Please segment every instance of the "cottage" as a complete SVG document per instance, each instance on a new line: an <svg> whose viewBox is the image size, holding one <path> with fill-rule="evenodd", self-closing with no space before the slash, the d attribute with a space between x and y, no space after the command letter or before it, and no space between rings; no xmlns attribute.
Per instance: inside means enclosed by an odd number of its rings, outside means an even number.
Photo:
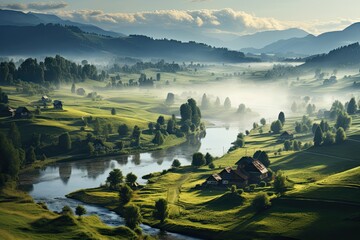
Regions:
<svg viewBox="0 0 360 240"><path fill-rule="evenodd" d="M58 100L55 100L53 103L54 109L61 109L62 110L63 109L63 105L62 101Z"/></svg>
<svg viewBox="0 0 360 240"><path fill-rule="evenodd" d="M44 95L43 95L41 99L42 102L45 103L51 102L51 100L48 96Z"/></svg>
<svg viewBox="0 0 360 240"><path fill-rule="evenodd" d="M236 161L237 168L237 172L239 172L244 174L249 177L248 178L248 183L257 183L267 178L268 176L268 169L258 160L251 157L242 157L237 163Z"/></svg>
<svg viewBox="0 0 360 240"><path fill-rule="evenodd" d="M230 167L227 167L219 173L219 177L220 176L222 180L221 179L223 185L235 185L239 187L243 187L246 186L248 178L249 177L245 174L236 170L234 170Z"/></svg>
<svg viewBox="0 0 360 240"><path fill-rule="evenodd" d="M83 96L85 95L85 92L84 88L78 88L77 90L77 94Z"/></svg>
<svg viewBox="0 0 360 240"><path fill-rule="evenodd" d="M293 134L287 131L284 132L280 135L279 140L283 141L288 140L292 140L294 138Z"/></svg>
<svg viewBox="0 0 360 240"><path fill-rule="evenodd" d="M221 180L222 180L220 176L218 174L214 174L210 176L206 179L205 183L209 185L217 185L221 184Z"/></svg>
<svg viewBox="0 0 360 240"><path fill-rule="evenodd" d="M25 107L18 107L15 111L14 117L17 118L24 118L29 117L31 116L31 112Z"/></svg>

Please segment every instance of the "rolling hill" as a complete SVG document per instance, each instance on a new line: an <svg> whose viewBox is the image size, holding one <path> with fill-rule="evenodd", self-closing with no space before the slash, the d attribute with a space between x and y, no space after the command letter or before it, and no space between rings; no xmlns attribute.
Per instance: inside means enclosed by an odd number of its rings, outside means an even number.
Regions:
<svg viewBox="0 0 360 240"><path fill-rule="evenodd" d="M116 38L83 32L80 28L73 26L64 26L56 24L41 24L34 26L0 26L0 31L3 35L0 39L0 44L5 47L0 48L0 55L7 56L19 56L30 55L34 56L59 54L63 55L82 56L112 55L133 57L158 58L180 61L202 61L211 62L215 61L222 62L249 62L258 61L258 59L252 58L247 58L242 52L230 51L225 48L215 48L204 44L193 42L182 42L174 40L160 39L156 40L142 35L133 35Z"/></svg>

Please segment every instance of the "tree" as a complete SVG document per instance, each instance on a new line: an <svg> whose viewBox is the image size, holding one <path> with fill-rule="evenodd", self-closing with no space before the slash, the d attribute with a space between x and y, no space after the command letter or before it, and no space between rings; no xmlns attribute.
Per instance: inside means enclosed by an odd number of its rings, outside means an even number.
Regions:
<svg viewBox="0 0 360 240"><path fill-rule="evenodd" d="M266 125L266 119L265 118L261 118L260 122L263 126Z"/></svg>
<svg viewBox="0 0 360 240"><path fill-rule="evenodd" d="M357 105L354 97L352 98L351 99L347 107L347 113L351 115L356 113L357 111L358 106Z"/></svg>
<svg viewBox="0 0 360 240"><path fill-rule="evenodd" d="M189 100L188 98L188 105L190 106L191 110L191 121L197 128L200 124L201 120L201 112L198 106L197 105L196 101L194 99L190 98Z"/></svg>
<svg viewBox="0 0 360 240"><path fill-rule="evenodd" d="M264 151L259 150L254 153L253 158L259 160L265 167L269 167L270 163L269 157L268 156L266 152Z"/></svg>
<svg viewBox="0 0 360 240"><path fill-rule="evenodd" d="M158 123L161 125L164 125L165 124L165 120L164 115L163 117L162 115L158 117L157 122Z"/></svg>
<svg viewBox="0 0 360 240"><path fill-rule="evenodd" d="M37 159L36 158L35 150L33 146L31 146L26 153L26 163L30 164L34 163Z"/></svg>
<svg viewBox="0 0 360 240"><path fill-rule="evenodd" d="M119 191L119 198L120 202L123 206L125 205L131 200L132 196L132 192L133 192L131 188L128 185L124 184L126 185L121 185Z"/></svg>
<svg viewBox="0 0 360 240"><path fill-rule="evenodd" d="M78 205L75 210L75 214L79 216L80 217L85 214L86 214L87 211L86 210L82 205Z"/></svg>
<svg viewBox="0 0 360 240"><path fill-rule="evenodd" d="M204 156L201 152L197 152L193 154L192 161L191 165L193 166L197 166L198 167L204 165L205 165L206 162Z"/></svg>
<svg viewBox="0 0 360 240"><path fill-rule="evenodd" d="M68 132L65 133L59 136L58 145L62 150L66 151L71 150L71 146L72 144L70 136Z"/></svg>
<svg viewBox="0 0 360 240"><path fill-rule="evenodd" d="M190 104L185 103L181 105L180 108L181 121L184 122L188 120L192 121L191 120L192 116L192 111L190 106L188 105Z"/></svg>
<svg viewBox="0 0 360 240"><path fill-rule="evenodd" d="M245 113L246 109L245 103L244 105L243 103L239 105L237 111L237 113L242 113L240 114Z"/></svg>
<svg viewBox="0 0 360 240"><path fill-rule="evenodd" d="M100 134L101 130L101 126L99 118L96 118L94 123L94 127L93 127L95 134Z"/></svg>
<svg viewBox="0 0 360 240"><path fill-rule="evenodd" d="M347 113L342 112L342 113L339 114L336 121L335 127L338 128L342 127L345 130L349 129L351 125L352 121L351 115L350 117Z"/></svg>
<svg viewBox="0 0 360 240"><path fill-rule="evenodd" d="M278 120L282 123L283 126L285 122L285 116L284 112L280 112L278 116Z"/></svg>
<svg viewBox="0 0 360 240"><path fill-rule="evenodd" d="M113 169L109 174L106 181L111 189L115 189L117 185L123 182L123 175L120 169Z"/></svg>
<svg viewBox="0 0 360 240"><path fill-rule="evenodd" d="M341 127L339 127L336 132L335 142L338 144L343 143L346 139L346 134L343 128Z"/></svg>
<svg viewBox="0 0 360 240"><path fill-rule="evenodd" d="M202 97L202 100L201 105L202 109L208 109L210 106L210 102L205 93L204 93Z"/></svg>
<svg viewBox="0 0 360 240"><path fill-rule="evenodd" d="M111 109L111 114L114 115L116 115L116 109L114 108Z"/></svg>
<svg viewBox="0 0 360 240"><path fill-rule="evenodd" d="M159 81L160 81L161 77L161 75L162 74L158 73L156 75L156 80Z"/></svg>
<svg viewBox="0 0 360 240"><path fill-rule="evenodd" d="M335 143L335 138L334 134L329 131L328 131L324 133L323 142L324 145L331 145Z"/></svg>
<svg viewBox="0 0 360 240"><path fill-rule="evenodd" d="M71 89L71 93L73 93L74 94L76 90L75 82L74 84L73 82Z"/></svg>
<svg viewBox="0 0 360 240"><path fill-rule="evenodd" d="M133 230L141 223L142 219L141 213L140 212L140 208L137 206L132 204L125 207L123 213L125 220L125 225L131 229L133 229Z"/></svg>
<svg viewBox="0 0 360 240"><path fill-rule="evenodd" d="M215 166L213 162L211 162L208 166L209 168L213 170L214 168L215 170Z"/></svg>
<svg viewBox="0 0 360 240"><path fill-rule="evenodd" d="M154 144L161 145L163 144L165 140L163 134L162 135L161 131L157 130L159 131L156 131L154 138L152 141Z"/></svg>
<svg viewBox="0 0 360 240"><path fill-rule="evenodd" d="M12 122L10 126L10 130L8 136L15 148L20 148L22 144L21 143L21 136L18 128L15 122Z"/></svg>
<svg viewBox="0 0 360 240"><path fill-rule="evenodd" d="M89 142L88 143L88 151L90 156L93 156L95 152L95 149L93 143Z"/></svg>
<svg viewBox="0 0 360 240"><path fill-rule="evenodd" d="M168 214L168 204L166 200L164 199L160 199L155 202L155 207L154 216L162 222L167 218Z"/></svg>
<svg viewBox="0 0 360 240"><path fill-rule="evenodd" d="M272 123L270 128L272 132L276 133L280 133L280 132L282 129L283 125L281 121L279 120L273 122Z"/></svg>
<svg viewBox="0 0 360 240"><path fill-rule="evenodd" d="M312 115L316 109L315 105L314 104L312 105L313 104L308 104L306 111L308 115Z"/></svg>
<svg viewBox="0 0 360 240"><path fill-rule="evenodd" d="M284 145L284 150L287 151L291 150L292 146L292 142L288 140L285 140Z"/></svg>
<svg viewBox="0 0 360 240"><path fill-rule="evenodd" d="M271 206L271 203L268 195L264 193L260 193L256 195L254 199L253 199L251 204L254 209L258 212L259 212L268 208Z"/></svg>
<svg viewBox="0 0 360 240"><path fill-rule="evenodd" d="M173 119L169 119L168 123L167 124L167 130L166 130L169 134L173 134L174 132L175 127L175 123Z"/></svg>
<svg viewBox="0 0 360 240"><path fill-rule="evenodd" d="M127 136L129 132L129 129L127 125L125 124L123 124L118 127L118 132L119 136L124 137L122 136Z"/></svg>
<svg viewBox="0 0 360 240"><path fill-rule="evenodd" d="M137 176L131 172L127 174L126 177L126 182L130 184L130 185L134 185L137 179Z"/></svg>
<svg viewBox="0 0 360 240"><path fill-rule="evenodd" d="M174 104L175 100L175 95L173 93L169 93L168 92L167 97L165 101L166 104L169 105L170 105Z"/></svg>
<svg viewBox="0 0 360 240"><path fill-rule="evenodd" d="M132 137L133 137L135 141L134 140L134 145L138 147L140 146L141 129L140 131L140 129L136 124L133 129Z"/></svg>
<svg viewBox="0 0 360 240"><path fill-rule="evenodd" d="M181 162L177 159L174 159L171 166L174 168L177 168L181 166Z"/></svg>
<svg viewBox="0 0 360 240"><path fill-rule="evenodd" d="M315 132L314 137L314 145L316 146L320 146L323 141L323 133L321 127L318 127Z"/></svg>
<svg viewBox="0 0 360 240"><path fill-rule="evenodd" d="M209 153L207 152L205 155L206 166L207 165L208 165L213 162L213 156Z"/></svg>
<svg viewBox="0 0 360 240"><path fill-rule="evenodd" d="M286 189L286 177L283 172L279 170L280 171L277 171L275 176L274 183L274 190L277 192L281 193L285 191Z"/></svg>
<svg viewBox="0 0 360 240"><path fill-rule="evenodd" d="M18 174L20 167L20 160L21 160L19 151L16 150L11 141L9 141L3 133L0 133L0 178L5 175L9 175L12 178L16 178ZM1 184L1 179L0 182L0 188L5 179Z"/></svg>
<svg viewBox="0 0 360 240"><path fill-rule="evenodd" d="M231 107L231 102L229 98L230 97L227 97L224 102L224 108L226 109L230 109Z"/></svg>
<svg viewBox="0 0 360 240"><path fill-rule="evenodd" d="M217 107L221 106L220 105L220 101L219 97L217 97L215 103L213 104Z"/></svg>
<svg viewBox="0 0 360 240"><path fill-rule="evenodd" d="M73 215L73 212L71 208L67 205L65 205L62 209L61 214L64 215Z"/></svg>

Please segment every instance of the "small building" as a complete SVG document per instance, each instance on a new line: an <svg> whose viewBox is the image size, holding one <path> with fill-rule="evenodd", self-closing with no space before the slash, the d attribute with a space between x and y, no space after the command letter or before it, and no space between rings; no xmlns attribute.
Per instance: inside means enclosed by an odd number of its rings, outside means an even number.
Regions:
<svg viewBox="0 0 360 240"><path fill-rule="evenodd" d="M288 140L292 140L294 137L292 133L287 131L285 131L279 136L279 140L283 141Z"/></svg>
<svg viewBox="0 0 360 240"><path fill-rule="evenodd" d="M47 95L43 95L41 99L42 102L45 103L51 102L51 100Z"/></svg>
<svg viewBox="0 0 360 240"><path fill-rule="evenodd" d="M61 109L62 111L63 107L63 102L59 100L54 100L53 105L55 110L56 109Z"/></svg>
<svg viewBox="0 0 360 240"><path fill-rule="evenodd" d="M208 185L220 185L222 180L220 176L218 174L214 174L210 176L206 179L205 183Z"/></svg>
<svg viewBox="0 0 360 240"><path fill-rule="evenodd" d="M78 95L84 96L85 95L85 91L84 88L78 88L76 92L77 92Z"/></svg>
<svg viewBox="0 0 360 240"><path fill-rule="evenodd" d="M15 111L14 117L17 118L24 118L31 117L31 112L25 107L18 107Z"/></svg>
<svg viewBox="0 0 360 240"><path fill-rule="evenodd" d="M234 171L231 167L227 167L219 173L219 177L220 176L222 180L221 179L223 185L235 185L238 187L243 187L247 185L248 176L239 171L235 170Z"/></svg>

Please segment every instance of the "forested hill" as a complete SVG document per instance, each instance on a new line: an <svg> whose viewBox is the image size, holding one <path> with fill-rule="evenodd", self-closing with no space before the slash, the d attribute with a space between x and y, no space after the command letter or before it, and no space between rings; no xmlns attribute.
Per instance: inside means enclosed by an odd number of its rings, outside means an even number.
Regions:
<svg viewBox="0 0 360 240"><path fill-rule="evenodd" d="M115 38L86 33L73 26L65 26L50 24L45 25L41 24L36 26L0 26L1 37L0 42L1 46L0 51L0 55L37 55L62 54L80 56L102 54L104 55L109 54L133 57L153 57L171 60L219 62L252 62L258 60L253 58L247 58L242 52L230 51L225 48L215 48L204 44L192 42L183 42L165 39L157 40L145 36L133 35L132 36Z"/></svg>
<svg viewBox="0 0 360 240"><path fill-rule="evenodd" d="M344 46L333 50L326 54L317 55L307 58L306 62L300 67L325 67L330 68L337 67L335 68L354 67L360 67L360 47L359 43L355 43L350 45Z"/></svg>

